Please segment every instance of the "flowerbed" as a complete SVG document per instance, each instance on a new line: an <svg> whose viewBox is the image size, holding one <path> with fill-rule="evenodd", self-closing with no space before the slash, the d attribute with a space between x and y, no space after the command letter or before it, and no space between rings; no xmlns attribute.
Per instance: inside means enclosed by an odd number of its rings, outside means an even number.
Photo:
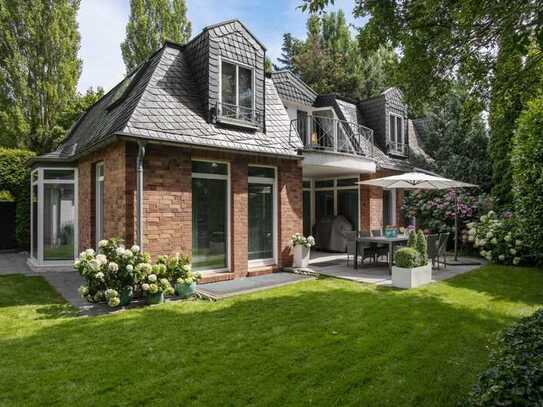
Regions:
<svg viewBox="0 0 543 407"><path fill-rule="evenodd" d="M79 290L80 295L91 303L105 302L111 307L128 304L133 298L146 297L149 302L162 302L165 295L174 295L174 290L173 286L180 281L186 280L194 283L198 281L200 274L192 272L189 258L178 254L169 258L165 256L160 257L156 264L152 264L149 255L141 251L137 245L126 249L119 239L101 240L98 245L98 253L93 249L84 250L74 263L74 267L86 281L86 285L81 286Z"/></svg>

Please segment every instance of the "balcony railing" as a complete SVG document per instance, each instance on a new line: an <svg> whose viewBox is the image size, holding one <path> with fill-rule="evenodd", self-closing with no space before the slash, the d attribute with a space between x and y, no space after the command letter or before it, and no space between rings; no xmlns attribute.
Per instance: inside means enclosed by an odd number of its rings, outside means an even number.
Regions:
<svg viewBox="0 0 543 407"><path fill-rule="evenodd" d="M214 107L212 110L212 120L217 122L230 124L253 128L258 128L263 127L263 112L259 109L251 108L238 105L218 102L216 102Z"/></svg>
<svg viewBox="0 0 543 407"><path fill-rule="evenodd" d="M406 143L396 142L392 141L388 141L387 144L387 152L390 154L396 155L407 156L408 154L408 144Z"/></svg>
<svg viewBox="0 0 543 407"><path fill-rule="evenodd" d="M359 124L322 116L308 116L300 121L295 119L291 121L290 132L291 139L298 137L302 142L306 150L313 150L337 152L369 157L373 157L373 148L374 144L373 135L373 130Z"/></svg>

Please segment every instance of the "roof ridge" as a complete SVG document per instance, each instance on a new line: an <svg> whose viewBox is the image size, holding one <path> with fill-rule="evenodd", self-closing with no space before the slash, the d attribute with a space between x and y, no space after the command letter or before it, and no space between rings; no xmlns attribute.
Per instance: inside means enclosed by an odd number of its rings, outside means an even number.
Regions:
<svg viewBox="0 0 543 407"><path fill-rule="evenodd" d="M272 77L274 73L287 73L304 87L315 95L315 97L319 96L319 93L318 93L307 84L300 78L295 73L288 69L283 69L283 70L272 72Z"/></svg>

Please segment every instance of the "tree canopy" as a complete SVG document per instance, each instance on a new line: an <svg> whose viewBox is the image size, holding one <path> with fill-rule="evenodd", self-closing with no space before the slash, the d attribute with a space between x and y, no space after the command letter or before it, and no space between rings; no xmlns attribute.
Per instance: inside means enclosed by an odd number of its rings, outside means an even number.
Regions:
<svg viewBox="0 0 543 407"><path fill-rule="evenodd" d="M0 145L15 147L27 146L39 152L49 151L63 135L63 129L57 125L57 118L75 95L81 68L81 62L77 56L80 40L76 18L80 0L54 0L48 1L34 0L20 1L0 0Z"/></svg>
<svg viewBox="0 0 543 407"><path fill-rule="evenodd" d="M130 0L130 15L126 30L126 39L121 45L123 59L128 73L147 59L153 52L160 48L165 40L169 40L183 44L191 37L191 24L186 15L187 8L184 0Z"/></svg>

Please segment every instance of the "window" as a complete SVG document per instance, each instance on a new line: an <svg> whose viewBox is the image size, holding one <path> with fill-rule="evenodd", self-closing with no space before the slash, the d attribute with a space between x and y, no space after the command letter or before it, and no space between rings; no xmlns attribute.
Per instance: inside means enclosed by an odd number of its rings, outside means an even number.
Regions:
<svg viewBox="0 0 543 407"><path fill-rule="evenodd" d="M404 154L404 139L403 122L403 118L393 114L389 114L389 149L393 152Z"/></svg>
<svg viewBox="0 0 543 407"><path fill-rule="evenodd" d="M95 229L96 235L96 246L100 240L104 239L104 162L96 163L95 170Z"/></svg>
<svg viewBox="0 0 543 407"><path fill-rule="evenodd" d="M38 266L44 263L59 262L63 264L73 261L77 248L77 170L72 168L40 168L32 172L31 199L31 259Z"/></svg>
<svg viewBox="0 0 543 407"><path fill-rule="evenodd" d="M219 113L222 117L247 121L254 121L254 97L253 70L248 68L225 61L221 61L221 104Z"/></svg>
<svg viewBox="0 0 543 407"><path fill-rule="evenodd" d="M204 271L226 271L229 266L229 186L228 165L224 163L201 161L193 161L192 166L192 239L193 265L194 269Z"/></svg>
<svg viewBox="0 0 543 407"><path fill-rule="evenodd" d="M337 207L338 215L344 216L351 224L353 231L358 229L358 189L347 189L341 190L341 189L337 191Z"/></svg>
<svg viewBox="0 0 543 407"><path fill-rule="evenodd" d="M275 173L275 168L270 167L250 166L248 171L248 259L253 264L271 264L275 263L276 210Z"/></svg>
<svg viewBox="0 0 543 407"><path fill-rule="evenodd" d="M317 223L325 217L334 215L334 195L335 195L333 190L327 190L323 191L315 191L315 217Z"/></svg>
<svg viewBox="0 0 543 407"><path fill-rule="evenodd" d="M298 134L301 138L304 145L307 143L307 137L308 133L307 128L308 120L307 122L308 117L308 113L306 111L298 110L297 111L297 122L296 120Z"/></svg>
<svg viewBox="0 0 543 407"><path fill-rule="evenodd" d="M304 236L312 235L312 231L311 218L312 220L311 211L312 211L311 206L312 199L311 198L312 191L311 190L311 180L304 180L303 183L303 230Z"/></svg>

